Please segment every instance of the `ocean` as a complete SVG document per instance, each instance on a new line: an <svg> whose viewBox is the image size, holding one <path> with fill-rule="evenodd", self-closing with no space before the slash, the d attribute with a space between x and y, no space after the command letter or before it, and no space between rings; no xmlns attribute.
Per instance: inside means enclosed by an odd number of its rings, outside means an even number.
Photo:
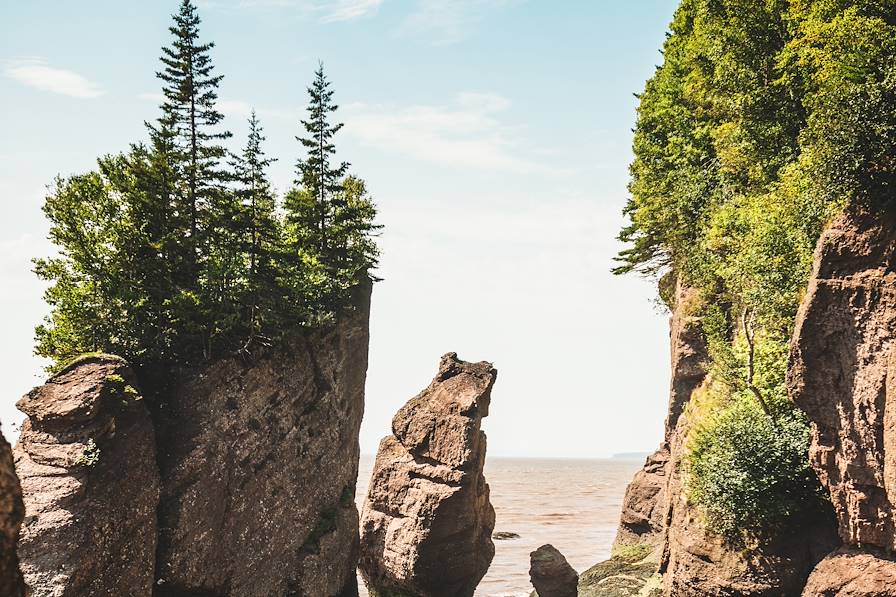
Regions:
<svg viewBox="0 0 896 597"><path fill-rule="evenodd" d="M572 566L580 573L609 556L618 523L625 488L642 464L642 459L634 460L611 459L601 460L519 459L487 458L485 475L491 489L491 499L496 511L496 532L511 532L520 535L519 539L495 541L496 553L488 573L478 587L475 597L528 597L532 589L528 576L530 552L549 542L564 554ZM373 457L361 457L357 497L360 506L366 493L373 465ZM367 593L361 581L361 597L367 597Z"/></svg>

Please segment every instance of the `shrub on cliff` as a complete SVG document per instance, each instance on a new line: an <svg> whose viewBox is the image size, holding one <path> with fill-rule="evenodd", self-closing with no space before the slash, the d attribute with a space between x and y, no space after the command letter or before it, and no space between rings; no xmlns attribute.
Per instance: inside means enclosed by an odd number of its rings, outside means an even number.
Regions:
<svg viewBox="0 0 896 597"><path fill-rule="evenodd" d="M703 327L709 338L711 377L730 399L704 404L703 422L689 442L689 479L693 498L713 525L725 532L740 523L754 528L778 520L813 495L802 486L808 440L804 418L787 406L784 379L788 349L799 301L807 283L814 247L827 221L849 201L891 201L896 179L896 8L894 0L682 0L663 48L664 59L640 97L627 214L631 223L619 233L625 244L615 273L635 271L654 276L671 272L701 291Z"/></svg>
<svg viewBox="0 0 896 597"><path fill-rule="evenodd" d="M811 469L806 453L809 437L805 416L784 398L773 398L769 403L774 416L767 416L752 395L743 392L730 395L716 384L715 388L699 390L690 416L697 419L696 427L689 433L685 463L687 496L704 514L708 529L733 541L741 540L748 536L761 536L776 528L795 514L809 507L816 507L820 502L818 482ZM722 393L710 398L706 393Z"/></svg>
<svg viewBox="0 0 896 597"><path fill-rule="evenodd" d="M121 355L136 365L188 363L236 352L247 353L297 327L320 325L332 321L338 311L349 306L351 289L377 264L375 209L362 179L349 175L347 163L332 167L333 136L343 125L330 121L336 108L322 66L315 74L302 141L307 155L299 161L297 187L280 203L269 184L267 169L273 160L264 156L262 128L253 111L248 140L239 155L232 155L221 145L231 134L222 128L223 115L215 108L220 75L215 75L210 53L215 44L199 42L199 17L191 0L183 0L172 27L173 41L162 54L163 102L159 119L148 126L149 144L135 144L127 153L100 158L97 171L57 179L43 207L50 224L50 239L60 248L57 257L36 260L36 275L51 283L45 295L52 312L36 331L36 352L61 363L83 352L101 351Z"/></svg>

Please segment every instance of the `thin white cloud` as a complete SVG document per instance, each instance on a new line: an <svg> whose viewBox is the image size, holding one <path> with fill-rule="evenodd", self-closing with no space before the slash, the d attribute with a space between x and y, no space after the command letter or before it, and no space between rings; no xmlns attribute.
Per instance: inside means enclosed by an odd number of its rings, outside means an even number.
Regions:
<svg viewBox="0 0 896 597"><path fill-rule="evenodd" d="M24 59L8 62L3 69L4 75L25 85L40 90L78 98L94 98L103 95L104 91L97 85L78 73L68 70L51 67L43 59Z"/></svg>
<svg viewBox="0 0 896 597"><path fill-rule="evenodd" d="M390 106L377 106L360 103L347 105L344 118L346 134L355 138L361 143L385 151L394 151L416 159L449 166L513 172L556 172L557 170L525 156L525 145L514 133L520 128L503 123L499 117L510 105L510 101L500 95L479 93L461 93L451 105L420 105L401 108Z"/></svg>
<svg viewBox="0 0 896 597"><path fill-rule="evenodd" d="M322 3L322 7L325 12L320 21L327 22L348 21L369 15L375 13L382 4L384 0L338 0L332 2Z"/></svg>
<svg viewBox="0 0 896 597"><path fill-rule="evenodd" d="M438 45L451 44L462 40L474 29L476 24L485 18L490 12L516 0L418 0L415 10L403 22L401 30L406 33L427 37Z"/></svg>
<svg viewBox="0 0 896 597"><path fill-rule="evenodd" d="M322 22L336 22L352 20L374 14L385 0L239 0L239 7L260 7L287 8L302 11L310 15L315 15Z"/></svg>

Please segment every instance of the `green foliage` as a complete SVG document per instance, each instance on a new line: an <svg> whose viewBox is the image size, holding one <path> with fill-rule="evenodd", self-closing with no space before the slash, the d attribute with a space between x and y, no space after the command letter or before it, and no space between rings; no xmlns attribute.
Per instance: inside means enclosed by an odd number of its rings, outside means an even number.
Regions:
<svg viewBox="0 0 896 597"><path fill-rule="evenodd" d="M806 422L786 404L785 379L788 349L798 305L806 286L816 242L827 221L848 202L890 202L896 181L896 1L885 0L681 0L663 48L663 61L640 95L627 214L631 222L619 235L626 244L615 271L665 276L660 292L668 304L670 280L678 278L701 291L702 319L711 357L710 376L730 399L713 403L718 412L703 413L707 421L692 445L693 497L716 527L726 530L752 516L760 523L777 520L794 509L795 499L811 499L800 488L807 443ZM759 462L754 455L777 459L774 463ZM757 503L768 507L767 516L759 513Z"/></svg>
<svg viewBox="0 0 896 597"><path fill-rule="evenodd" d="M89 439L82 454L78 458L75 463L75 464L79 466L92 467L98 464L101 450L98 447L93 439Z"/></svg>
<svg viewBox="0 0 896 597"><path fill-rule="evenodd" d="M717 395L713 397L696 397L689 415L699 421L688 437L688 448L685 464L688 498L704 512L708 529L734 542L742 542L751 537L767 534L796 514L808 508L818 508L821 502L817 480L812 471L806 454L809 432L805 416L780 395L769 400L774 416L767 416L752 395L745 392L729 393L725 387L715 386L708 391Z"/></svg>
<svg viewBox="0 0 896 597"><path fill-rule="evenodd" d="M253 111L249 124L249 134L243 151L226 162L227 153L219 143L231 135L221 129L223 116L215 107L220 76L214 74L210 53L215 44L199 42L199 18L190 0L183 0L170 30L174 39L161 56L164 101L159 119L148 127L149 143L133 145L127 153L100 158L96 171L57 179L43 207L50 224L50 239L60 248L56 257L35 260L35 274L50 283L45 295L51 314L36 330L36 352L61 364L82 353L100 351L121 355L137 366L185 364L233 353L250 353L257 345L268 345L295 328L331 322L339 311L350 307L350 292L377 264L375 208L362 179L347 174L347 164L332 168L329 161L335 150L332 137L341 128L327 120L336 109L322 68L316 72L306 125L308 156L300 162L301 186L288 192L281 205L270 184L266 171L274 160L265 156L263 130Z"/></svg>

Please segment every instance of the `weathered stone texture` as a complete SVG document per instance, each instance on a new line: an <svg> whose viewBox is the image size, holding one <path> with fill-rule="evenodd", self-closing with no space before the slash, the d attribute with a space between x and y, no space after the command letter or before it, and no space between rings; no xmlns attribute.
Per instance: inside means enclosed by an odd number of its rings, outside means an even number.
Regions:
<svg viewBox="0 0 896 597"><path fill-rule="evenodd" d="M14 468L14 462L11 447L0 433L0 595L12 597L21 597L24 593L24 585L17 555L17 543L24 514L24 508L20 483Z"/></svg>
<svg viewBox="0 0 896 597"><path fill-rule="evenodd" d="M335 327L298 336L279 347L264 350L248 359L234 358L220 361L173 389L167 402L154 409L160 447L159 458L162 484L156 576L158 597L180 597L184 595L259 597L278 596L317 597L352 596L357 592L358 514L353 500L359 456L358 434L363 413L368 351L369 285L357 310L345 315Z"/></svg>
<svg viewBox="0 0 896 597"><path fill-rule="evenodd" d="M393 434L381 442L361 519L361 570L372 594L397 594L415 597L470 597L487 570L494 555L491 533L494 528L495 514L489 500L489 489L483 474L486 446L485 434L481 430L482 417L487 416L496 370L488 363L465 363L451 353L443 357L437 375L429 387L406 404L393 418Z"/></svg>
<svg viewBox="0 0 896 597"><path fill-rule="evenodd" d="M18 552L26 582L34 597L104 597L110 595L150 596L152 589L157 529L156 516L159 488L153 428L131 368L118 358L93 355L66 368L21 399L16 406L28 416L14 451L17 471L21 481L26 511Z"/></svg>

